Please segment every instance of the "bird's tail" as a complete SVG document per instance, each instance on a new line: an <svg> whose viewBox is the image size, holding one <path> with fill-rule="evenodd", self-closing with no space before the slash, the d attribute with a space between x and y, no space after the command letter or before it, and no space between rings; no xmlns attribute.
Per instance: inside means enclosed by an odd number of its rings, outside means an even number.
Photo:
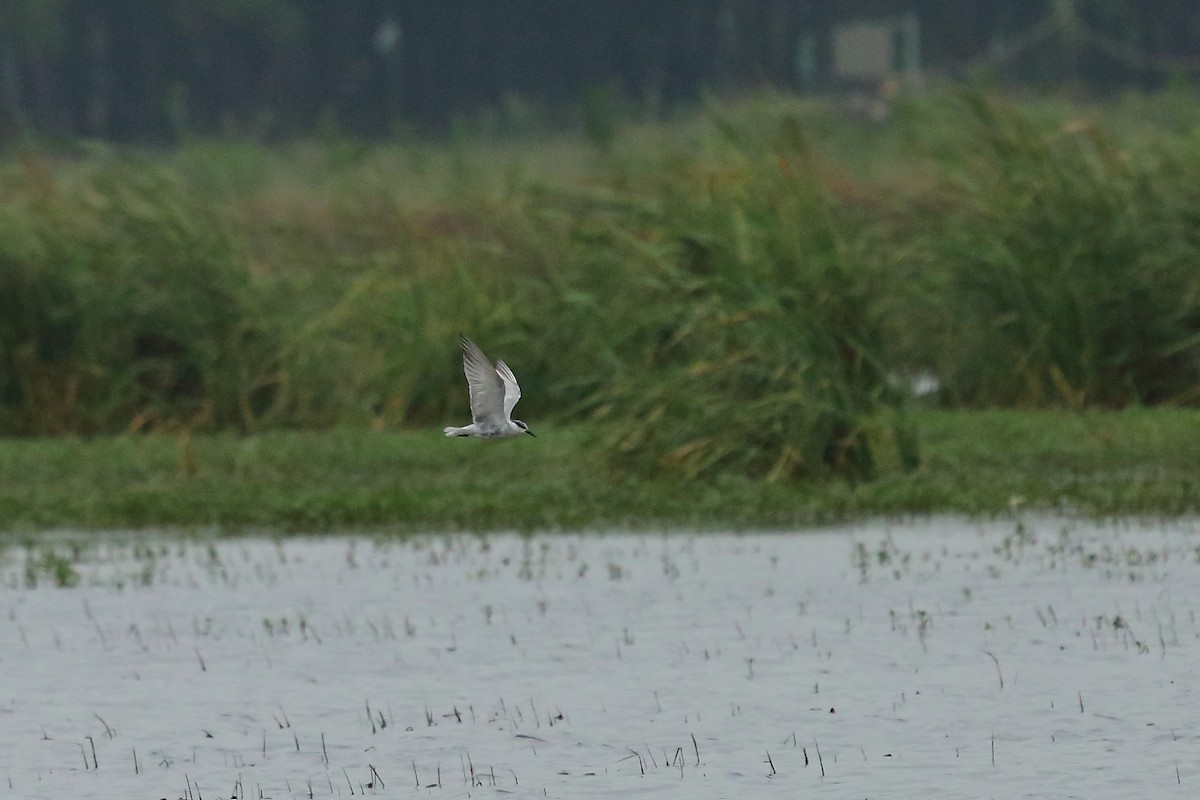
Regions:
<svg viewBox="0 0 1200 800"><path fill-rule="evenodd" d="M444 428L444 435L447 437L465 437L470 435L465 428L449 426Z"/></svg>

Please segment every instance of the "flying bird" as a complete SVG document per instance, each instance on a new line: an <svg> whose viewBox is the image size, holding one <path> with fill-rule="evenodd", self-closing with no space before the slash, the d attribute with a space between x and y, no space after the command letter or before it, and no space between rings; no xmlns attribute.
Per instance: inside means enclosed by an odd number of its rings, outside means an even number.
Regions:
<svg viewBox="0 0 1200 800"><path fill-rule="evenodd" d="M471 437L483 439L501 439L526 434L536 437L523 421L511 418L513 409L521 397L521 391L513 372L502 359L492 363L474 342L460 334L460 343L463 354L463 366L469 389L470 404L473 422L469 425L461 427L444 427L444 434L448 437Z"/></svg>

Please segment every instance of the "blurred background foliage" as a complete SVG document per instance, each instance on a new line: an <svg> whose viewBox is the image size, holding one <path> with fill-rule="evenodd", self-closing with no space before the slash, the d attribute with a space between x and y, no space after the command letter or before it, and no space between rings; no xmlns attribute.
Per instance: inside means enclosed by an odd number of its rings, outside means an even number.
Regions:
<svg viewBox="0 0 1200 800"><path fill-rule="evenodd" d="M38 136L146 143L178 142L188 137L239 134L281 140L325 130L378 138L412 130L446 132L475 117L512 130L581 121L596 143L613 136L605 109L621 102L647 118L695 105L709 92L731 93L765 85L797 93L861 91L875 80L922 83L924 75L1038 87L1158 90L1180 77L1200 73L1197 50L1200 9L1192 0L815 0L462 0L438 3L427 0L14 0L0 1L0 142ZM875 100L859 97L860 109L869 114Z"/></svg>

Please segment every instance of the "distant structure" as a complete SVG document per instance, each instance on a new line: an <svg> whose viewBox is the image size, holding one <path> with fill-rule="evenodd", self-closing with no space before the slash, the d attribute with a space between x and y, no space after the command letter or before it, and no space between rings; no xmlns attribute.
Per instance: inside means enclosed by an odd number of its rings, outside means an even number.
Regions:
<svg viewBox="0 0 1200 800"><path fill-rule="evenodd" d="M807 17L809 28L797 34L797 87L816 90L921 88L926 74L954 78L984 76L998 81L1071 86L1103 91L1133 87L1151 89L1168 81L1200 78L1200 3L1176 0L1009 0L1005 2L917 0L887 3L847 0L832 9Z"/></svg>
<svg viewBox="0 0 1200 800"><path fill-rule="evenodd" d="M901 15L841 21L833 25L829 33L830 47L829 85L844 96L847 110L871 120L881 120L887 117L890 102L901 90L912 91L921 88L923 81L920 17L914 10ZM802 72L799 77L801 87L819 85L818 81ZM802 51L808 46L802 39L799 46Z"/></svg>
<svg viewBox="0 0 1200 800"><path fill-rule="evenodd" d="M832 75L837 81L880 83L900 81L908 88L919 89L921 82L920 35L919 16L913 11L900 16L840 23L834 26L832 33Z"/></svg>

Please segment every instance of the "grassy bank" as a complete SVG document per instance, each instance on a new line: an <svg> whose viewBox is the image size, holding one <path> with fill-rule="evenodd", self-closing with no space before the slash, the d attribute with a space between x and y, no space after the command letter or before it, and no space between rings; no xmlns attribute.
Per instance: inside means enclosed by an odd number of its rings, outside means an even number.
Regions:
<svg viewBox="0 0 1200 800"><path fill-rule="evenodd" d="M1200 513L1200 412L1181 410L1131 410L1120 412L927 411L916 414L925 459L916 471L903 470L897 452L881 447L877 479L865 483L834 479L766 482L728 475L687 481L669 473L641 477L613 470L595 447L601 433L587 426L541 426L538 439L491 444L444 439L438 431L376 432L348 427L325 432L270 432L244 437L222 434L196 435L189 440L170 435L0 441L0 521L9 536L45 528L215 527L221 530L315 531L361 529L400 532L459 530L653 528L663 526L713 528L788 527L878 515L953 512L994 516L1018 507L1095 515Z"/></svg>

